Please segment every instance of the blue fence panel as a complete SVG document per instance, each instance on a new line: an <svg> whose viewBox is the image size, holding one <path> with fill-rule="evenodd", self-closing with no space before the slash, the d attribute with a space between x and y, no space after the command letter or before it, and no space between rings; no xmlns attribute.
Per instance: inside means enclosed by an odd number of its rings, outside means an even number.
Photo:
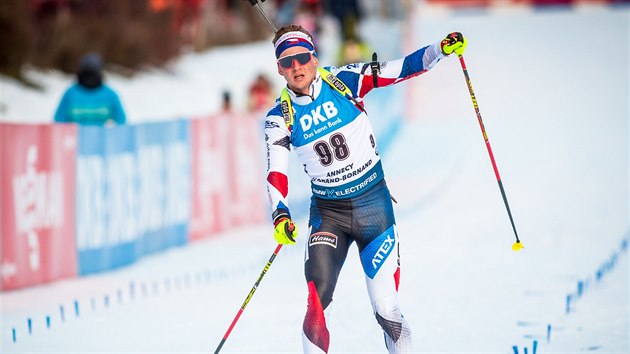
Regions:
<svg viewBox="0 0 630 354"><path fill-rule="evenodd" d="M139 221L144 231L142 241L143 253L148 254L186 243L188 236L191 200L190 195L191 185L190 145L189 120L179 120L169 122L145 124L137 127L137 135L138 153L140 213Z"/></svg>
<svg viewBox="0 0 630 354"><path fill-rule="evenodd" d="M77 173L77 241L79 274L83 275L115 268L135 262L141 256L186 243L190 210L190 154L189 121L181 121L109 127L79 127Z"/></svg>
<svg viewBox="0 0 630 354"><path fill-rule="evenodd" d="M80 275L88 274L125 265L136 261L140 254L137 242L140 235L135 218L137 211L137 182L135 130L135 126L119 126L110 128L82 126L78 130L78 142L76 186L76 213L78 262Z"/></svg>

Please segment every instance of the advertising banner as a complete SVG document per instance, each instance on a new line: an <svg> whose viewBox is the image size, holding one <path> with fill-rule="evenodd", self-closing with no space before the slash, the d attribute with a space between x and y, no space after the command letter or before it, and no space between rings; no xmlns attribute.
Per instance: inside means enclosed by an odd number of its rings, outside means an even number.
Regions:
<svg viewBox="0 0 630 354"><path fill-rule="evenodd" d="M266 220L268 207L264 181L265 158L263 119L258 120L253 114L239 114L228 112L223 112L217 115L193 119L191 123L192 173L192 201L190 239L195 240L214 234L222 230L228 225L232 227L257 223Z"/></svg>
<svg viewBox="0 0 630 354"><path fill-rule="evenodd" d="M216 233L222 230L227 222L228 203L231 194L227 188L230 178L228 166L229 130L229 116L221 115L191 119L191 168L192 172L191 201L190 240L197 240Z"/></svg>
<svg viewBox="0 0 630 354"><path fill-rule="evenodd" d="M135 135L136 127L127 125L113 127L87 126L78 127L78 136L77 183L76 190L77 196L76 221L79 274L88 274L132 263L142 254L138 241L142 235L137 220L137 216L139 206L138 199L137 163Z"/></svg>
<svg viewBox="0 0 630 354"><path fill-rule="evenodd" d="M21 288L51 281L57 279L76 275L75 230L74 199L76 143L76 126L68 124L46 125L33 125L0 123L0 252L2 257L0 261L1 289L5 290Z"/></svg>
<svg viewBox="0 0 630 354"><path fill-rule="evenodd" d="M235 114L230 117L231 126L239 128L229 130L230 141L228 155L230 201L226 204L229 208L229 219L232 225L248 225L261 222L270 217L267 195L265 189L266 149L264 145L264 120L253 114Z"/></svg>
<svg viewBox="0 0 630 354"><path fill-rule="evenodd" d="M190 210L190 154L188 121L180 121L108 127L80 127L77 167L77 244L79 271L81 275L88 274L118 267L134 262L143 255L152 253L186 243Z"/></svg>
<svg viewBox="0 0 630 354"><path fill-rule="evenodd" d="M143 254L151 254L174 246L186 244L188 237L191 199L190 126L190 120L177 120L174 121L144 124L137 127L138 168L139 200L139 214L138 218L143 235L142 244Z"/></svg>
<svg viewBox="0 0 630 354"><path fill-rule="evenodd" d="M262 222L269 218L264 185L265 154L263 124L251 115L223 114L197 119L105 127L64 124L25 125L0 123L0 226L0 242L2 289L15 289L46 282L63 277L96 273L131 264L143 256L219 233L227 227Z"/></svg>

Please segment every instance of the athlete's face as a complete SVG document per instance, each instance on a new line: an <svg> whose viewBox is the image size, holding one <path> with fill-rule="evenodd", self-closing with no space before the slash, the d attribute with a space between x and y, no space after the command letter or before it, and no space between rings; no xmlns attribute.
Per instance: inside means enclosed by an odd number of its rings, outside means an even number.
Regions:
<svg viewBox="0 0 630 354"><path fill-rule="evenodd" d="M314 79L317 71L318 63L317 58L304 47L296 46L287 49L281 53L280 58L277 63L278 69L278 73L284 77L287 82L289 87L295 92L303 94L310 94L309 89L310 85ZM296 55L302 53L304 55L309 54L310 60L303 64L296 58L292 59L290 67L285 67L280 64L280 60L287 57Z"/></svg>

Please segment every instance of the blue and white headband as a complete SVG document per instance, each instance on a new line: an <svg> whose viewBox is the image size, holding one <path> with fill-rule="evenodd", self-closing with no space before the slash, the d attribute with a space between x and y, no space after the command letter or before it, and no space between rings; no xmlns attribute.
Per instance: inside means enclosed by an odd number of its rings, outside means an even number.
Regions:
<svg viewBox="0 0 630 354"><path fill-rule="evenodd" d="M306 34L302 32L296 31L292 31L284 34L279 38L275 45L275 52L276 58L279 58L281 53L287 49L292 47L299 46L306 48L310 51L314 51L314 45L311 37Z"/></svg>

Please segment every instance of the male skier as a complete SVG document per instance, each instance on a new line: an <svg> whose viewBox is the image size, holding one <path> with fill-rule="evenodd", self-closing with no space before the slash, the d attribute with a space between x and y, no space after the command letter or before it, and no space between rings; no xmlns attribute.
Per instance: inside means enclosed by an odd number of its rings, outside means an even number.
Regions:
<svg viewBox="0 0 630 354"><path fill-rule="evenodd" d="M466 47L466 41L460 32L451 33L442 41L422 48L401 59L380 63L357 63L338 68L334 67L320 68L311 34L299 25L289 25L279 29L273 39L278 72L288 82L277 104L267 115L265 125L268 164L267 169L267 187L273 211L274 236L279 244L295 244L297 229L289 211L287 174L290 149L292 145L311 180L312 193L309 222L310 232L305 254L305 275L308 288L307 308L302 333L304 353L329 353L329 332L326 324L339 274L352 242L357 244L371 302L376 319L384 331L385 343L389 353L407 353L411 351L411 331L401 312L397 295L400 276L399 241L390 194L385 182L383 170L374 135L363 101L364 96L373 89L398 83L423 73L433 67L438 61L454 52L461 55Z"/></svg>

